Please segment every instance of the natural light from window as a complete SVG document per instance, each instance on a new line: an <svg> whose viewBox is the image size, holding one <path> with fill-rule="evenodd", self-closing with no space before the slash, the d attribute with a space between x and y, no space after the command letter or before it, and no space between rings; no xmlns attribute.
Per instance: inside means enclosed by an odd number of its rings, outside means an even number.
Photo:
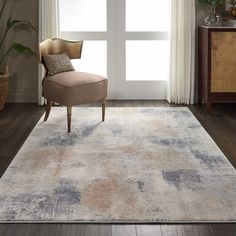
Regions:
<svg viewBox="0 0 236 236"><path fill-rule="evenodd" d="M59 0L60 14L60 27L61 31L83 31L87 32L96 31L107 31L107 15L106 0Z"/></svg>
<svg viewBox="0 0 236 236"><path fill-rule="evenodd" d="M167 40L149 41L145 40L141 41L137 40L133 41L129 40L130 41L126 41L126 80L131 81L144 81L167 80L168 76L169 55L168 52L169 48L169 44Z"/></svg>
<svg viewBox="0 0 236 236"><path fill-rule="evenodd" d="M170 0L59 0L60 29L64 38L70 40L84 40L84 42L81 59L73 61L74 66L77 70L89 72L108 76L110 80L117 81L122 80L133 83L143 81L164 81L168 80L169 52ZM115 86L119 86L118 82Z"/></svg>
<svg viewBox="0 0 236 236"><path fill-rule="evenodd" d="M105 41L84 41L83 43L83 47L81 59L77 60L72 60L73 65L76 70L86 72L93 73L105 76L107 76L107 42Z"/></svg>
<svg viewBox="0 0 236 236"><path fill-rule="evenodd" d="M126 0L126 31L168 31L169 29L169 0Z"/></svg>

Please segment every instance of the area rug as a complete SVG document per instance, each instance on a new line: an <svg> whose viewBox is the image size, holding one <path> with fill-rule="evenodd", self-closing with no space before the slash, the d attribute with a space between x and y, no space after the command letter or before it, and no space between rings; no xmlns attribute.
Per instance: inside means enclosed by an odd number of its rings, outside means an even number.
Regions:
<svg viewBox="0 0 236 236"><path fill-rule="evenodd" d="M105 122L101 123L101 108L75 108L73 112L72 133L66 134L66 108L53 108L47 123L40 120L0 181L0 221L8 223L25 222L40 223L62 222L69 223L74 222L121 223L145 223L232 222L236 222L236 172L224 155L193 115L187 108L108 108Z"/></svg>

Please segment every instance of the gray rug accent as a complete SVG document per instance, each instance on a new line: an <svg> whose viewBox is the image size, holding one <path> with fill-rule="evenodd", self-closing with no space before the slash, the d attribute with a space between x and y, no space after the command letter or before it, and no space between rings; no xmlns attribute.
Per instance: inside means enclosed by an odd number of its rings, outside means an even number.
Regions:
<svg viewBox="0 0 236 236"><path fill-rule="evenodd" d="M77 222L120 223L150 223L223 222L236 222L236 172L227 159L193 115L188 108L142 108L107 108L106 122L101 123L101 108L73 108L72 134L66 134L66 108L53 108L48 122L44 123L42 118L38 123L0 181L0 222L12 223L27 222L37 223L44 222L64 222L68 223Z"/></svg>

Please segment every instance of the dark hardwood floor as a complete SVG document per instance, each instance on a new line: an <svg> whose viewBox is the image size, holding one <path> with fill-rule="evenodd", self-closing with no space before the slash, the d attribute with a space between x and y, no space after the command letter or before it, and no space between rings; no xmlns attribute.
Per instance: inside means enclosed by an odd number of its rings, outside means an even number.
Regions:
<svg viewBox="0 0 236 236"><path fill-rule="evenodd" d="M115 224L51 224L0 224L0 236L236 236L236 224L189 224L163 225L153 224L149 225ZM7 104L5 110L0 113L0 175L1 177L24 142L37 122L44 112L44 108L38 106L33 104ZM213 109L210 113L206 111L204 106L189 106L192 112L208 132L227 157L234 167L236 167L236 104L220 104L218 105L213 105ZM169 106L167 102L153 101L110 101L107 106Z"/></svg>

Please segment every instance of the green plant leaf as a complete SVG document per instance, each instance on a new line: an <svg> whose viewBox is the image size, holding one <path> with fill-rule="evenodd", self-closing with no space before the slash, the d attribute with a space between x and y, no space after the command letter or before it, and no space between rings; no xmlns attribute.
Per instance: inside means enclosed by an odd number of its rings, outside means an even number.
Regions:
<svg viewBox="0 0 236 236"><path fill-rule="evenodd" d="M7 22L7 28L8 30L16 26L21 25L25 25L30 28L36 32L37 32L36 28L31 24L31 22L23 20L20 20L12 19L12 17L10 17Z"/></svg>
<svg viewBox="0 0 236 236"><path fill-rule="evenodd" d="M12 50L16 51L18 53L27 53L33 55L37 58L37 57L36 53L31 50L31 48L27 47L20 43L15 42L4 52L3 49L4 42L8 39L7 38L9 31L18 26L24 25L34 31L37 32L37 29L32 25L30 21L24 20L20 20L14 19L10 16L5 26L6 27L1 27L0 42L0 50L2 50L1 53L3 50L3 53L0 54L0 68L2 67L4 62L9 55ZM7 0L0 0L0 17L1 23L3 23L1 19L2 19L4 12L6 4L9 1Z"/></svg>
<svg viewBox="0 0 236 236"><path fill-rule="evenodd" d="M3 15L6 4L7 1L5 0L3 0L1 9L0 14L0 21Z"/></svg>
<svg viewBox="0 0 236 236"><path fill-rule="evenodd" d="M0 68L2 67L3 63L8 55L9 55L12 50L14 50L18 53L27 53L34 56L38 59L38 58L35 52L33 52L31 48L27 47L20 43L13 43L8 49L5 53L0 59Z"/></svg>
<svg viewBox="0 0 236 236"><path fill-rule="evenodd" d="M31 48L27 47L20 43L13 43L12 48L13 49L19 53L28 53L37 57L37 55L33 52Z"/></svg>
<svg viewBox="0 0 236 236"><path fill-rule="evenodd" d="M2 39L1 37L0 46L0 50L2 49L3 45L4 42L7 36L9 31L10 31L10 29L20 25L25 25L36 32L37 32L36 28L28 21L22 20L16 20L11 18L13 17L10 17L7 22L7 26L4 33Z"/></svg>
<svg viewBox="0 0 236 236"><path fill-rule="evenodd" d="M7 28L10 28L11 26L12 17L10 17L7 22Z"/></svg>

